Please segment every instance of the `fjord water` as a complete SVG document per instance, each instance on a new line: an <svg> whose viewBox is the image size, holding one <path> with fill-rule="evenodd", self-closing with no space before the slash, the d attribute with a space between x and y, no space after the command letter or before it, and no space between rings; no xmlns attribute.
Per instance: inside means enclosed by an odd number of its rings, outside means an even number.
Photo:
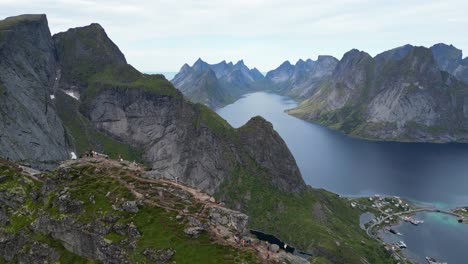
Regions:
<svg viewBox="0 0 468 264"><path fill-rule="evenodd" d="M233 126L238 127L246 123L251 117L259 115L270 121L288 145L296 160L306 183L316 188L323 188L345 196L366 196L376 194L401 196L415 201L433 204L441 208L446 208L464 205L468 205L468 144L442 144L420 143L385 142L369 141L350 137L319 125L304 121L288 115L283 111L297 106L296 102L287 97L264 92L256 92L248 95L232 104L216 111Z"/></svg>
<svg viewBox="0 0 468 264"><path fill-rule="evenodd" d="M418 213L414 218L424 220L424 224L416 227L410 223L404 222L397 226L392 227L398 232L402 233L402 236L395 235L388 232L381 231L382 236L386 242L397 242L403 239L409 248L403 250L404 254L409 257L417 263L426 263L425 257L427 256L436 258L437 260L449 263L467 263L468 255L468 225L457 223L455 217L438 213Z"/></svg>
<svg viewBox="0 0 468 264"><path fill-rule="evenodd" d="M269 93L260 92L249 94L232 104L216 111L234 127L242 126L253 116L259 115L271 122L276 130L286 142L297 162L306 183L316 188L323 188L345 196L367 196L375 194L401 196L418 203L428 203L444 209L468 205L468 144L443 144L388 142L369 141L350 137L322 126L301 120L288 115L283 111L294 107L298 104L290 98ZM435 213L421 214L416 217L426 222L416 227L406 222L396 228L404 236L395 236L388 233L383 236L387 242L404 240L409 248L403 252L416 263L425 263L426 255L450 263L466 263L468 256L468 225L457 223L457 218Z"/></svg>

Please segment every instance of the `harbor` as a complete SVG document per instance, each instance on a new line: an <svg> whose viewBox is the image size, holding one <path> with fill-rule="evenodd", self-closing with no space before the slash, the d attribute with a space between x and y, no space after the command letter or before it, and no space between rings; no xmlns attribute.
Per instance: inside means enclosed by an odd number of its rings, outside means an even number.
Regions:
<svg viewBox="0 0 468 264"><path fill-rule="evenodd" d="M443 217L449 225L459 226L463 227L466 226L459 223L467 223L468 213L468 208L463 207L450 210L444 210L433 207L425 206L419 206L406 200L396 196L387 196L373 195L375 196L364 198L349 198L351 207L363 211L362 220L360 224L369 236L380 241L386 249L395 259L401 263L430 263L437 264L446 263L444 258L440 256L423 256L417 253L413 253L415 245L413 240L410 244L406 241L406 237L424 230L428 215L436 215ZM416 248L420 245L420 240L416 243ZM433 220L430 220L430 226L434 225ZM463 229L468 230L466 227Z"/></svg>

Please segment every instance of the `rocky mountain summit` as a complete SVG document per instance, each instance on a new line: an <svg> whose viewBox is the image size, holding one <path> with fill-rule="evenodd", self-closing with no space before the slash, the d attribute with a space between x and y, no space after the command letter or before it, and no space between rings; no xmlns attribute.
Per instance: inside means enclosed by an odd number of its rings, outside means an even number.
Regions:
<svg viewBox="0 0 468 264"><path fill-rule="evenodd" d="M345 54L338 64L329 80L321 84L313 95L305 100L296 108L289 111L290 114L309 120L315 121L356 136L374 139L412 141L434 141L438 142L461 141L466 141L468 134L468 116L465 110L468 91L468 85L464 83L462 77L453 75L460 70L461 53L453 47L439 44L429 48L415 47L408 45L391 50L373 57L363 51L353 50Z"/></svg>
<svg viewBox="0 0 468 264"><path fill-rule="evenodd" d="M271 89L281 94L287 95L299 100L303 99L311 95L319 84L327 78L330 77L338 63L337 59L331 56L318 56L317 62L310 59L305 61L301 59L297 61L295 65L293 65L288 61L285 62L276 69L268 72L266 78L272 87Z"/></svg>
<svg viewBox="0 0 468 264"><path fill-rule="evenodd" d="M235 63L223 61L216 64L208 64L199 58L191 67L186 63L172 81L175 87L179 89L187 97L194 102L205 104L211 108L217 108L230 103L238 99L242 95L259 89L259 83L265 78L256 68L250 69L246 66L242 60Z"/></svg>

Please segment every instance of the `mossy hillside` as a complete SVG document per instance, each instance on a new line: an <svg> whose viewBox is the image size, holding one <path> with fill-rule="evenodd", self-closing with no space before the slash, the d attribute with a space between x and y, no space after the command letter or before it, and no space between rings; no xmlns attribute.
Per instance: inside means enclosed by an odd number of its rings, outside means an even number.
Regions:
<svg viewBox="0 0 468 264"><path fill-rule="evenodd" d="M85 96L92 97L98 94L103 90L113 87L121 89L129 89L136 88L146 92L151 92L161 96L182 97L181 93L161 74L156 74L152 75L148 74L142 74L130 65L122 65L120 66L110 66L105 68L105 69L94 74L88 78L89 85L86 89Z"/></svg>
<svg viewBox="0 0 468 264"><path fill-rule="evenodd" d="M112 158L116 159L119 155L126 160L131 160L142 161L142 150L136 148L121 142L94 128L87 118L84 117L79 111L79 102L71 97L60 91L56 93L57 100L55 100L59 116L64 124L67 132L70 135L72 144L76 149L79 155L90 149L102 152L108 155Z"/></svg>
<svg viewBox="0 0 468 264"><path fill-rule="evenodd" d="M277 236L284 241L302 250L314 253L314 260L326 259L332 262L355 263L361 263L361 257L372 263L395 263L379 243L369 238L359 227L359 210L355 210L350 207L347 201L332 193L322 190L309 189L298 194L283 193L273 186L268 179L268 175L264 173L253 175L239 167L233 174L232 180L224 184L217 196L221 199L225 199L232 208L241 207L251 218L250 228L263 231Z"/></svg>
<svg viewBox="0 0 468 264"><path fill-rule="evenodd" d="M67 172L74 179L66 185L70 190L73 198L78 199L84 202L84 211L78 219L84 222L90 222L109 214L120 217L119 223L123 224L133 223L138 229L141 235L137 243L137 247L130 255L133 262L145 263L146 259L141 252L146 248L172 248L177 250L173 260L179 263L255 263L257 259L251 254L217 244L206 234L197 239L191 239L182 232L187 225L183 222L175 221L176 212L168 211L159 207L146 205L140 206L139 213L133 214L122 211L116 211L112 209L113 201L121 199L128 200L134 199L133 194L118 180L110 175L121 175L124 180L141 188L148 188L144 185L139 186L131 177L125 177L126 169L104 168L96 166L78 166ZM114 233L105 236L114 243L118 243L123 238ZM94 203L88 202L90 196L94 197ZM178 203L174 202L174 206Z"/></svg>
<svg viewBox="0 0 468 264"><path fill-rule="evenodd" d="M40 177L41 180L48 180L54 183L53 191L46 197L39 197L35 204L27 194L33 189L40 193L42 184L22 174L19 169L8 163L0 165L0 175L6 175L9 179L0 183L0 190L8 190L23 194L27 199L23 207L16 209L11 208L10 224L0 228L13 233L23 232L34 241L45 243L54 248L60 254L60 263L99 263L96 261L78 256L66 250L60 242L45 234L34 232L30 227L39 215L45 214L56 219L66 219L71 217L82 223L91 223L110 215L117 217L119 224L132 224L136 226L141 236L137 238L136 248L128 251L130 263L149 263L148 259L142 254L143 249L148 248L160 249L165 248L175 249L176 253L172 259L178 263L258 263L257 259L252 252L237 249L219 244L212 240L209 235L205 233L198 238L190 238L183 233L188 224L184 221L175 221L176 212L147 204L140 205L138 213L130 213L112 209L115 202L135 199L131 191L127 188L129 184L144 189L149 189L148 184L138 183L130 175L136 172L128 170L124 167L103 167L98 164L79 164L49 173ZM82 211L78 213L68 213L60 212L54 206L54 201L57 201L58 192L65 191L71 195L71 199L83 202ZM126 237L112 231L104 237L109 243L120 244ZM166 206L172 205L177 207L177 200L167 200ZM197 202L192 201L195 207Z"/></svg>
<svg viewBox="0 0 468 264"><path fill-rule="evenodd" d="M31 245L33 241L43 242L54 247L60 253L60 263L86 263L90 264L95 262L91 260L87 260L66 250L60 243L51 237L40 234L32 233L29 227L33 221L37 218L38 214L45 211L39 199L32 196L39 194L42 186L41 182L29 177L22 173L22 169L11 163L0 159L0 176L5 177L0 184L0 193L10 198L13 194L17 197L22 197L18 201L17 208L10 207L3 202L1 206L8 212L9 218L9 222L6 226L0 225L0 230L8 233L15 234L21 231L32 237L32 242L25 244L23 250L27 250ZM0 263L15 263L15 261L7 262L0 257Z"/></svg>

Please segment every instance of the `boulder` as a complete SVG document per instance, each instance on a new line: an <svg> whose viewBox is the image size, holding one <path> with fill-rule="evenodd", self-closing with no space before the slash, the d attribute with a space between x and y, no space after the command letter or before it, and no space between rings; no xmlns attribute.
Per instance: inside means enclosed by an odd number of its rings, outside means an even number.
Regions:
<svg viewBox="0 0 468 264"><path fill-rule="evenodd" d="M279 250L279 246L275 244L270 244L268 248L268 250L274 253L277 253Z"/></svg>
<svg viewBox="0 0 468 264"><path fill-rule="evenodd" d="M184 231L185 234L193 238L195 238L199 236L204 230L202 227L188 227L190 228L186 228Z"/></svg>
<svg viewBox="0 0 468 264"><path fill-rule="evenodd" d="M171 260L171 259L175 253L175 250L171 248L166 249L162 249L156 250L151 248L147 248L143 250L142 254L150 260L155 262L158 263L165 263Z"/></svg>
<svg viewBox="0 0 468 264"><path fill-rule="evenodd" d="M136 201L127 201L122 204L122 206L123 210L130 213L138 213L139 209Z"/></svg>
<svg viewBox="0 0 468 264"><path fill-rule="evenodd" d="M228 228L232 230L237 233L244 233L246 229L248 223L249 217L246 215L237 211L231 210L226 208L218 207L213 207L209 209L209 216L211 224L217 226L223 226Z"/></svg>

